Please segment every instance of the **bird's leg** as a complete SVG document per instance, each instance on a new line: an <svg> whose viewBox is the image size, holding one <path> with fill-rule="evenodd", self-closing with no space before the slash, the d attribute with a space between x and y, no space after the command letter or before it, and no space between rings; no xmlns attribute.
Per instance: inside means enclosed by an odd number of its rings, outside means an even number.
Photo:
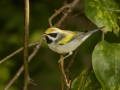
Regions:
<svg viewBox="0 0 120 90"><path fill-rule="evenodd" d="M58 63L62 62L60 61L63 60L73 54L73 52L69 52L69 54L65 56L62 56L62 59L59 60Z"/></svg>
<svg viewBox="0 0 120 90"><path fill-rule="evenodd" d="M68 57L73 54L73 52L69 52L69 54L65 56L64 55L64 59Z"/></svg>

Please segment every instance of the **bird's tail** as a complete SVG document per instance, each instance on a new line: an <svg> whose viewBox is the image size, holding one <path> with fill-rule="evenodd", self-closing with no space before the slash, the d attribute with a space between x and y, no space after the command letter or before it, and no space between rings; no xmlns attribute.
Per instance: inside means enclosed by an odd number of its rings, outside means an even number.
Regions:
<svg viewBox="0 0 120 90"><path fill-rule="evenodd" d="M79 39L81 42L81 43L85 41L90 35L104 28L105 27L101 27L99 28L98 28L94 30L89 31L82 34L79 38Z"/></svg>

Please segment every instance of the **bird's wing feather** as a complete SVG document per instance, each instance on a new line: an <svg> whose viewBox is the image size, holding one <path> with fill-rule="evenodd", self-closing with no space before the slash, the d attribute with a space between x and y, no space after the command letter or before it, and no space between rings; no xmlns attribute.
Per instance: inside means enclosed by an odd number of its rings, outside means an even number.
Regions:
<svg viewBox="0 0 120 90"><path fill-rule="evenodd" d="M76 37L82 34L84 32L76 32L78 31L74 32L69 31L65 33L66 35L66 37L65 37L58 42L57 44L62 45L63 45L69 42Z"/></svg>

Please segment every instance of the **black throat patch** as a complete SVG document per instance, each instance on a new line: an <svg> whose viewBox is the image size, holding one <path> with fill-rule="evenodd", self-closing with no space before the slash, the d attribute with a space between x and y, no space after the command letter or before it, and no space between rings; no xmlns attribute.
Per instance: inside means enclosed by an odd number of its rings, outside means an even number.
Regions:
<svg viewBox="0 0 120 90"><path fill-rule="evenodd" d="M48 44L52 43L53 41L46 36L46 40Z"/></svg>

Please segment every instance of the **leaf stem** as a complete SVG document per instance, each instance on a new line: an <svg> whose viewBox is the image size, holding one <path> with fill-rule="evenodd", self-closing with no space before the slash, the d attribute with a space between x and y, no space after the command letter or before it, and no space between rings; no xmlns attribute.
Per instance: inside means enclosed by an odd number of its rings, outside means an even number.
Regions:
<svg viewBox="0 0 120 90"><path fill-rule="evenodd" d="M104 40L104 36L105 36L103 31L102 34L102 42Z"/></svg>

